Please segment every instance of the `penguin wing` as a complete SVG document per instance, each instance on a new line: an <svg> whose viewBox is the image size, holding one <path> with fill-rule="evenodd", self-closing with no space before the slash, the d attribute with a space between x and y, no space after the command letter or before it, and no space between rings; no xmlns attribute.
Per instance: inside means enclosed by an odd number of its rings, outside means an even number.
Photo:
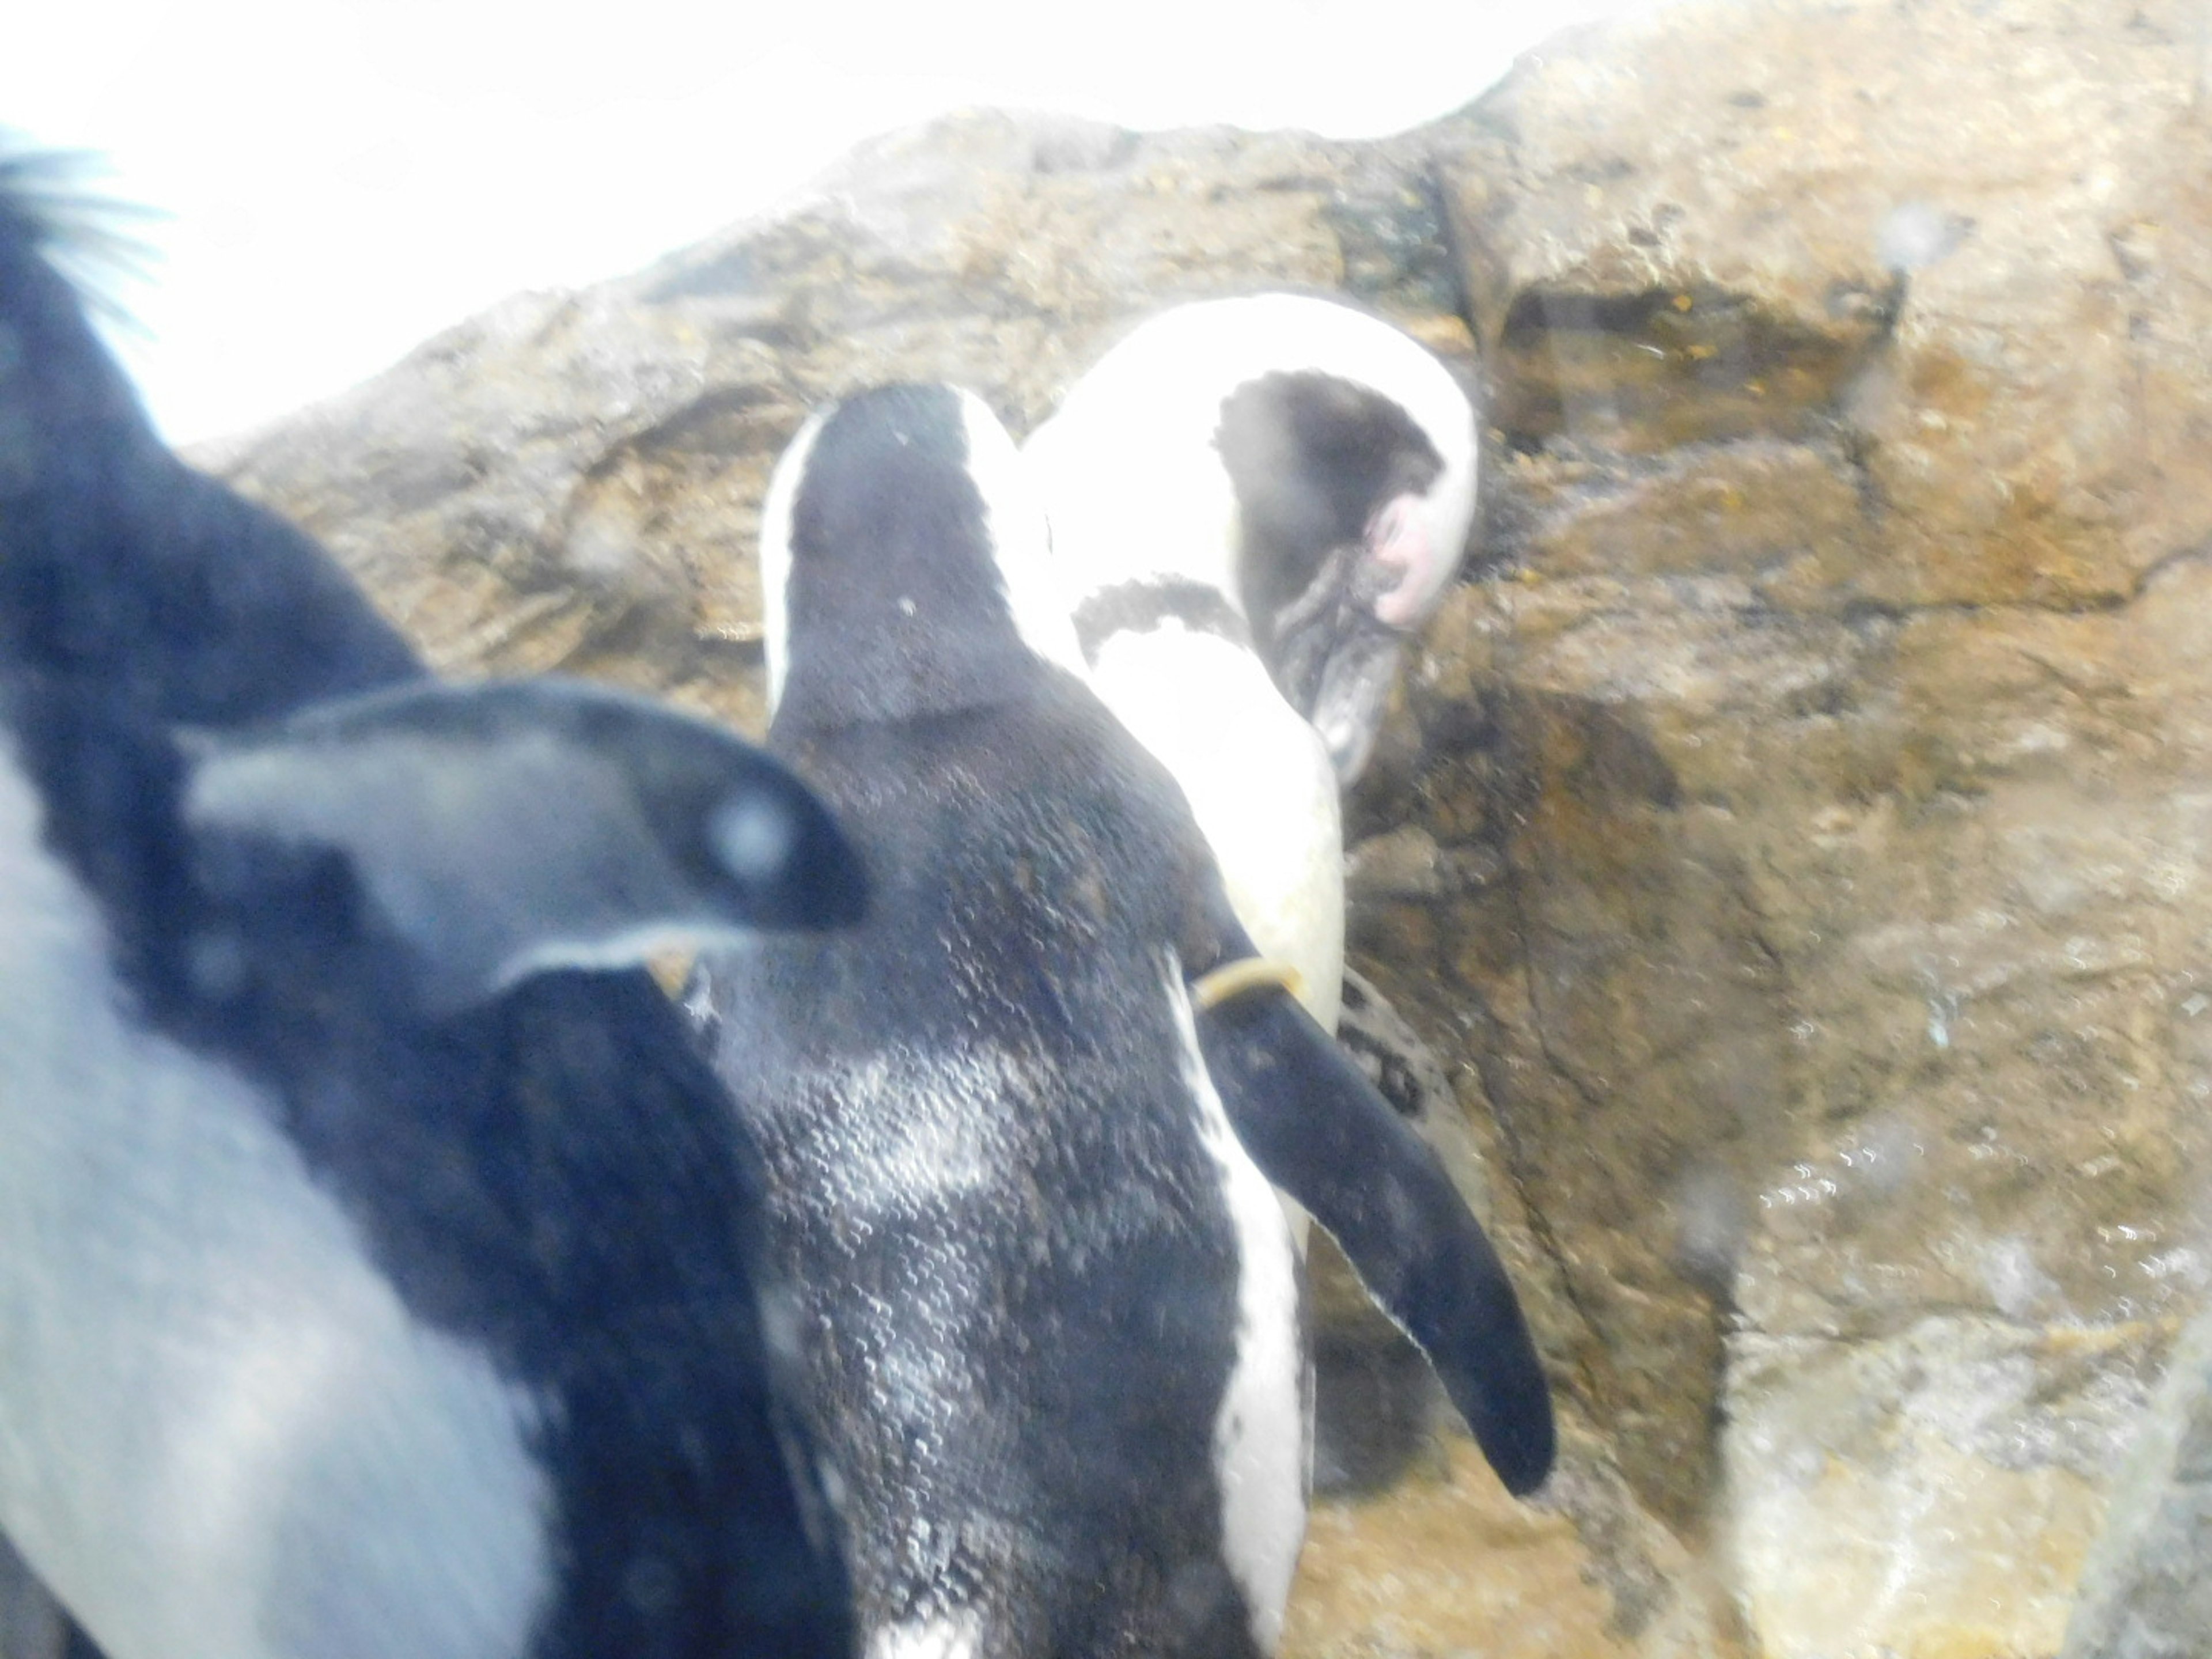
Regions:
<svg viewBox="0 0 2212 1659"><path fill-rule="evenodd" d="M376 913L415 957L422 1003L436 1012L457 1012L546 967L636 965L658 948L716 942L754 926L830 926L858 918L866 890L858 857L826 810L787 768L733 734L645 700L572 681L540 680L461 685L428 682L319 704L273 725L196 739L183 810L187 824L201 838L248 837L334 848L346 855Z"/></svg>
<svg viewBox="0 0 2212 1659"><path fill-rule="evenodd" d="M1267 1177L1305 1208L1334 1237L1376 1301L1422 1349L1505 1486L1517 1496L1535 1489L1551 1471L1556 1432L1547 1384L1511 1283L1495 1250L1432 1151L1397 1115L1333 1040L1284 989L1270 988L1237 995L1198 1015L1200 1045L1218 1093L1245 1147Z"/></svg>

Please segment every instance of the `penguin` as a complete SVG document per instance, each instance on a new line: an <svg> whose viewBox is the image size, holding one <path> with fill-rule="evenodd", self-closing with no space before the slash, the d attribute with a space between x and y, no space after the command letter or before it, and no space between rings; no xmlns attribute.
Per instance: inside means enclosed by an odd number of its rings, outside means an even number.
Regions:
<svg viewBox="0 0 2212 1659"><path fill-rule="evenodd" d="M1344 963L1345 907L1340 795L1365 763L1405 643L1439 603L1460 561L1476 506L1478 450L1474 407L1449 370L1398 329L1340 303L1285 293L1182 305L1141 324L1083 376L1026 447L1044 477L1063 586L1093 686L1182 785L1219 861L1232 904L1265 954L1292 966L1306 1006L1327 1030L1339 1030L1352 986ZM1427 1386L1419 1358L1372 1321L1317 1327L1314 1441L1317 1480L1329 1491L1348 1490L1410 1458L1427 1435ZM1373 1371L1386 1362L1412 1388L1378 1441ZM1292 1203L1293 1232L1304 1249L1308 1221Z"/></svg>
<svg viewBox="0 0 2212 1659"><path fill-rule="evenodd" d="M817 788L859 846L872 895L867 918L842 933L764 935L701 957L685 998L765 1152L775 1255L800 1301L799 1337L818 1425L847 1482L849 1553L863 1651L871 1657L1266 1654L1275 1646L1304 1524L1304 1401L1295 1249L1268 1180L1283 1182L1353 1240L1392 1311L1435 1341L1510 1485L1528 1491L1549 1468L1552 1425L1546 1385L1508 1279L1435 1160L1252 957L1182 791L1076 674L1069 619L1054 611L1042 503L1004 428L972 394L933 385L877 388L815 416L778 462L764 507L762 551L775 751ZM1247 1004L1241 1023L1214 1029L1221 1006Z"/></svg>
<svg viewBox="0 0 2212 1659"><path fill-rule="evenodd" d="M1477 445L1473 405L1447 368L1406 334L1346 305L1296 295L1270 294L1178 306L1139 325L1083 375L1025 446L1048 501L1061 592L1048 599L1071 611L1086 671L1099 696L1176 777L1214 848L1236 909L1264 953L1298 969L1306 1005L1325 1029L1334 1029L1341 991L1344 906L1340 794L1365 765L1405 643L1439 604L1462 558L1476 503Z"/></svg>
<svg viewBox="0 0 2212 1659"><path fill-rule="evenodd" d="M15 1627L37 1624L33 1583L69 1616L45 1631L64 1653L136 1659L567 1659L571 1656L847 1655L852 1613L825 1468L795 1401L790 1306L763 1250L758 1149L640 957L659 941L849 923L866 891L854 850L788 769L717 729L629 697L566 683L453 685L435 681L312 539L167 453L56 265L75 210L49 161L0 161L0 1510Z"/></svg>
<svg viewBox="0 0 2212 1659"><path fill-rule="evenodd" d="M0 1654L6 1659L74 1659L68 1644L75 1635L58 1606L5 1539L0 1535Z"/></svg>

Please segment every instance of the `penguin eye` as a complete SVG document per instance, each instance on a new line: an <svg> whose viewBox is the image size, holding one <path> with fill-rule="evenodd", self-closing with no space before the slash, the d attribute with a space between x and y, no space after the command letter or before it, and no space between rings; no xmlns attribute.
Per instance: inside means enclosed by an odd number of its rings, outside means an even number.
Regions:
<svg viewBox="0 0 2212 1659"><path fill-rule="evenodd" d="M665 1618L674 1607L681 1594L681 1580L675 1565L657 1551L645 1550L634 1556L624 1568L622 1577L622 1595L641 1618L652 1622Z"/></svg>
<svg viewBox="0 0 2212 1659"><path fill-rule="evenodd" d="M710 818L709 835L715 854L727 871L743 883L765 882L777 873L788 860L797 839L798 829L788 811L779 802L761 793L747 791L733 796L716 808Z"/></svg>
<svg viewBox="0 0 2212 1659"><path fill-rule="evenodd" d="M185 970L195 992L210 1002L219 1003L235 999L246 987L251 974L246 944L237 927L218 925L201 929L191 935L184 952Z"/></svg>

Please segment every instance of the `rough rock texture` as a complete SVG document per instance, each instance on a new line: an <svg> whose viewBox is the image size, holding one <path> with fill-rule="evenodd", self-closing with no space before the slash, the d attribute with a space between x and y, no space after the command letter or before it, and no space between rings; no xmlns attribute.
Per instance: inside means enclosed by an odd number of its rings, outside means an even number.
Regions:
<svg viewBox="0 0 2212 1659"><path fill-rule="evenodd" d="M1332 289L1363 269L1376 284L1423 284L1432 311L1449 295L1434 212L1380 151L1220 131L1151 138L1091 124L982 116L874 141L791 208L668 259L640 276L575 295L527 295L430 341L388 376L251 441L228 470L324 534L441 665L585 671L678 693L751 726L759 723L758 593L750 566L759 499L774 459L813 403L885 378L951 377L985 390L1018 430L1033 425L1113 329L1158 298L1286 284Z"/></svg>
<svg viewBox="0 0 2212 1659"><path fill-rule="evenodd" d="M1486 834L1510 877L1437 931L1437 971L1457 971L1501 1028L1480 1051L1528 1203L1553 1226L1577 1305L1601 1337L1589 1385L1638 1489L1685 1528L1705 1517L1755 1638L1773 1655L2051 1653L2119 1456L2175 1323L2203 1291L2208 892L2203 878L2212 731L2202 621L2211 590L2211 212L2197 13L2051 6L1738 8L1667 16L1545 56L1476 112L1450 178L1475 331L1492 366L1505 465L1482 580L1462 592L1409 699L1425 740L1413 782L1437 773L1449 730L1493 781ZM1722 1480L1700 1456L1717 1406Z"/></svg>
<svg viewBox="0 0 2212 1659"><path fill-rule="evenodd" d="M2113 1492L2105 1532L2090 1554L2063 1650L2063 1659L2199 1659L2212 1650L2212 1314L2196 1320L2179 1345L2145 1427Z"/></svg>
<svg viewBox="0 0 2212 1659"><path fill-rule="evenodd" d="M1403 321L1484 386L1491 429L1484 525L1471 574L1436 622L1351 815L1357 960L1439 1056L1569 1417L1563 1469L1541 1508L1511 1506L1453 1440L1370 1503L1322 1509L1288 1645L1297 1655L1518 1652L1990 1659L2056 1654L2119 1468L2179 1328L2205 1300L2212 1079L2212 173L2202 6L1742 1L1592 28L1540 51L1461 116L1378 145L1212 131L1145 137L1082 124L973 117L873 143L802 202L585 295L526 297L437 338L384 379L219 457L234 477L325 535L443 665L594 672L757 720L757 621L749 555L765 471L811 401L885 376L951 374L1025 428L1119 324L1170 299L1285 284L1344 291Z"/></svg>

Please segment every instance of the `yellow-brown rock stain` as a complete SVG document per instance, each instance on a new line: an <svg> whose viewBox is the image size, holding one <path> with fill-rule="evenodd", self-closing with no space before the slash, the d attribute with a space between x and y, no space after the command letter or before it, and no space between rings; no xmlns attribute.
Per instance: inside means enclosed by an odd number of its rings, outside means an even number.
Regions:
<svg viewBox="0 0 2212 1659"><path fill-rule="evenodd" d="M1285 1627L1280 1659L1352 1659L1353 1656L1482 1655L1485 1659L1624 1659L1636 1650L1611 1631L1612 1600L1593 1580L1587 1552L1566 1518L1516 1501L1501 1488L1472 1442L1455 1437L1446 1446L1442 1474L1410 1480L1376 1500L1316 1505Z"/></svg>

